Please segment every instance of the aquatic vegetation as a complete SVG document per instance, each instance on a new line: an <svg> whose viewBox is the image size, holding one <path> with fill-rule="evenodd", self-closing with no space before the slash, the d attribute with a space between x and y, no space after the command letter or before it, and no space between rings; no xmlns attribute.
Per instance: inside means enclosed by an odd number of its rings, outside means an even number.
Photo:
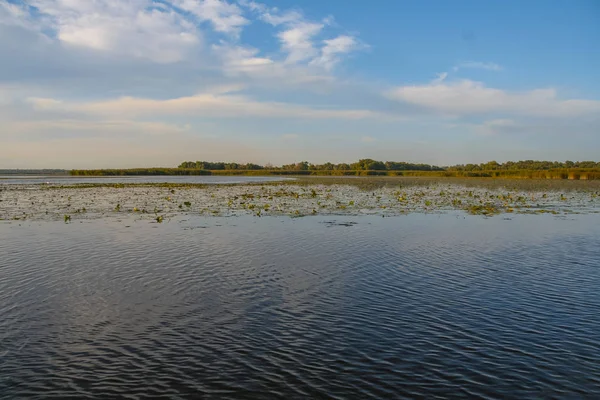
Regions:
<svg viewBox="0 0 600 400"><path fill-rule="evenodd" d="M468 213L474 215L494 215L500 213L501 211L497 206L491 203L486 203L488 204L480 205L473 205L468 207L467 210Z"/></svg>
<svg viewBox="0 0 600 400"><path fill-rule="evenodd" d="M55 219L65 213L82 213L84 209L89 212L89 218L99 218L111 211L126 213L141 213L140 217L150 219L166 213L197 213L207 215L256 215L260 209L260 215L348 215L371 214L400 215L418 212L464 212L487 216L503 213L532 211L536 214L553 214L542 210L554 210L558 212L593 212L600 209L600 181L573 181L557 186L552 183L538 187L534 180L525 185L517 181L500 184L496 181L485 182L431 179L375 177L371 178L306 178L302 180L238 185L167 186L170 196L165 196L164 185L98 185L82 187L65 187L48 192L47 187L26 185L0 186L1 218L10 219L27 215L28 219ZM128 206L129 201L137 206ZM205 207L193 207L201 204Z"/></svg>
<svg viewBox="0 0 600 400"><path fill-rule="evenodd" d="M64 222L67 223L71 221L71 216L69 215L64 215Z"/></svg>

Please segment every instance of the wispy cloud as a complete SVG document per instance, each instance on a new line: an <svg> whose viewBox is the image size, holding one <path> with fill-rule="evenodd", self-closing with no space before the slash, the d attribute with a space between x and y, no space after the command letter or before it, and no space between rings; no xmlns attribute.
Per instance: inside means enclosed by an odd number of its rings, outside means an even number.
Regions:
<svg viewBox="0 0 600 400"><path fill-rule="evenodd" d="M303 22L296 22L288 29L281 32L277 35L281 42L283 51L285 51L288 55L286 61L289 63L296 63L307 60L313 59L318 53L313 44L314 37L323 29L324 24Z"/></svg>
<svg viewBox="0 0 600 400"><path fill-rule="evenodd" d="M347 35L341 35L335 38L323 41L324 45L321 49L320 55L313 59L310 64L315 65L323 66L325 69L330 70L341 60L341 56L360 48L360 44L354 37Z"/></svg>
<svg viewBox="0 0 600 400"><path fill-rule="evenodd" d="M205 0L201 1L195 0L173 0L172 4L177 7L192 14L202 21L209 21L213 26L215 31L230 34L238 35L243 27L251 22L243 16L243 11L238 5L222 0Z"/></svg>
<svg viewBox="0 0 600 400"><path fill-rule="evenodd" d="M575 99L560 99L554 89L541 89L519 92L513 92L487 87L482 83L469 80L463 80L451 83L444 83L438 79L429 84L424 85L396 87L385 93L388 98L420 106L441 113L451 115L467 115L491 113L505 113L555 118L559 117L574 117L589 114L600 113L600 101Z"/></svg>
<svg viewBox="0 0 600 400"><path fill-rule="evenodd" d="M124 97L112 100L72 103L49 98L32 98L26 99L35 109L59 112L74 112L102 116L108 118L128 118L187 115L198 117L203 116L215 118L242 117L281 118L351 119L382 118L384 114L364 109L330 109L310 107L301 105L278 102L263 102L255 100L248 96L224 93L220 91L211 93L203 93L192 96L161 100L142 98Z"/></svg>
<svg viewBox="0 0 600 400"><path fill-rule="evenodd" d="M312 66L318 66L330 70L340 61L343 55L367 47L358 41L356 37L345 33L332 38L320 38L325 27L333 23L333 18L329 16L319 21L309 21L300 12L293 10L283 12L276 8L270 8L261 3L250 1L243 1L242 4L257 14L260 20L275 27L283 28L276 35L281 44L281 50L287 54L286 62L293 64L305 62Z"/></svg>
<svg viewBox="0 0 600 400"><path fill-rule="evenodd" d="M467 62L463 62L453 67L453 71L457 71L461 69L480 69L492 71L500 71L504 68L498 64L490 62L485 62L469 61Z"/></svg>

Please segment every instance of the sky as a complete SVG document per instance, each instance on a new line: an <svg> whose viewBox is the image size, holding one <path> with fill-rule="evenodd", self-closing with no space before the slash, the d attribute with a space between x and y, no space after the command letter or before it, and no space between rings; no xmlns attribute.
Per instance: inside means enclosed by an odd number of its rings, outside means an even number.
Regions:
<svg viewBox="0 0 600 400"><path fill-rule="evenodd" d="M600 4L597 0L384 1L324 0L0 0L0 168L85 168L174 167L185 160L227 161L280 164L306 160L310 162L353 162L360 158L429 163L437 165L531 159L600 161Z"/></svg>

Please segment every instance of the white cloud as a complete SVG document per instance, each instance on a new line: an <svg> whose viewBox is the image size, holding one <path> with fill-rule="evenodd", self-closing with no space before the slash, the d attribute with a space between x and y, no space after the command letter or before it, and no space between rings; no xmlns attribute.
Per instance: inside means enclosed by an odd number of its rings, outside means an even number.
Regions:
<svg viewBox="0 0 600 400"><path fill-rule="evenodd" d="M195 26L183 16L175 11L153 6L152 0L125 0L121 1L103 0L30 0L30 5L36 8L41 17L32 22L54 31L57 39L68 45L89 48L100 51L108 51L123 55L147 58L157 62L166 63L180 61L192 47L198 46L201 41Z"/></svg>
<svg viewBox="0 0 600 400"><path fill-rule="evenodd" d="M213 50L223 61L226 68L230 70L250 72L256 71L274 63L273 60L266 57L257 57L259 50L251 47L224 45L213 45Z"/></svg>
<svg viewBox="0 0 600 400"><path fill-rule="evenodd" d="M281 44L281 50L287 54L286 63L291 64L306 63L312 66L320 67L330 71L341 59L342 55L355 51L366 46L360 45L355 37L345 34L329 39L319 40L319 36L323 33L325 26L333 24L333 17L329 16L318 22L307 20L300 12L293 10L282 12L276 8L270 8L261 3L245 0L240 3L257 14L260 20L275 27L283 27L276 35Z"/></svg>
<svg viewBox="0 0 600 400"><path fill-rule="evenodd" d="M453 69L455 72L461 69L480 69L492 71L499 71L503 70L503 67L495 63L489 62L485 62L469 61L467 62L463 62L453 67Z"/></svg>
<svg viewBox="0 0 600 400"><path fill-rule="evenodd" d="M287 60L288 63L296 63L314 58L318 53L313 44L314 37L321 31L324 26L323 24L313 23L302 22L298 23L294 23L294 25L288 29L281 32L277 35L282 44L282 50L288 53Z"/></svg>
<svg viewBox="0 0 600 400"><path fill-rule="evenodd" d="M377 139L373 137L369 136L365 136L361 137L361 142L368 143L375 142Z"/></svg>
<svg viewBox="0 0 600 400"><path fill-rule="evenodd" d="M573 117L600 112L600 101L571 99L567 100L559 99L554 89L541 89L519 92L513 92L487 87L483 83L467 80L452 83L446 83L435 81L430 84L424 85L396 87L384 94L392 99L416 105L448 115L467 115L491 113L505 113L545 117Z"/></svg>
<svg viewBox="0 0 600 400"><path fill-rule="evenodd" d="M349 53L360 47L357 41L354 37L346 35L341 35L333 39L324 40L324 45L321 50L321 55L311 61L311 65L319 65L324 67L325 69L330 70L340 61L340 55Z"/></svg>
<svg viewBox="0 0 600 400"><path fill-rule="evenodd" d="M21 5L16 4L3 1L0 4L0 21L4 23L14 23L20 19L27 17L28 13L25 7Z"/></svg>
<svg viewBox="0 0 600 400"><path fill-rule="evenodd" d="M63 45L60 49L91 50L106 54L116 54L121 60L133 57L163 64L192 60L197 63L209 64L214 60L207 59L202 51L203 37L199 23L207 21L214 30L228 35L212 45L213 52L224 62L227 71L241 71L253 73L269 64L279 64L268 68L270 74L277 70L275 76L288 77L282 70L298 66L311 67L312 72L300 72L301 76L327 74L345 55L363 47L354 36L345 34L324 38L324 27L332 23L332 16L319 21L310 21L298 10L283 11L253 2L243 1L237 2L221 0L167 0L158 2L153 0L30 0L23 6L0 0L0 24L25 27L54 42ZM280 43L280 50L263 57L260 50L238 42L240 31L251 21L244 16L244 11L269 25Z"/></svg>
<svg viewBox="0 0 600 400"><path fill-rule="evenodd" d="M260 19L269 24L276 26L294 23L299 22L303 20L302 14L297 11L289 11L282 14L276 15L278 14L272 14L270 11L266 10L260 15Z"/></svg>
<svg viewBox="0 0 600 400"><path fill-rule="evenodd" d="M335 78L328 74L323 69L303 65L289 64L284 60L275 60L269 57L261 56L258 49L251 47L226 44L212 46L213 53L222 63L221 71L229 77L239 79L250 78L250 83L263 89L267 88L280 90L284 88L296 87L305 90L322 91L334 82Z"/></svg>
<svg viewBox="0 0 600 400"><path fill-rule="evenodd" d="M210 21L216 31L230 34L239 35L242 28L250 22L243 16L241 8L236 5L223 0L174 0L173 5L194 15L202 21Z"/></svg>
<svg viewBox="0 0 600 400"><path fill-rule="evenodd" d="M113 119L128 119L140 117L179 116L185 116L221 118L234 117L292 118L347 119L382 118L383 114L363 109L334 109L316 108L300 105L277 102L261 102L246 96L223 93L223 88L217 88L216 92L199 94L192 96L161 100L142 98L124 97L113 100L71 103L47 98L29 98L28 102L37 110L60 112L73 112ZM236 87L225 89L227 93Z"/></svg>

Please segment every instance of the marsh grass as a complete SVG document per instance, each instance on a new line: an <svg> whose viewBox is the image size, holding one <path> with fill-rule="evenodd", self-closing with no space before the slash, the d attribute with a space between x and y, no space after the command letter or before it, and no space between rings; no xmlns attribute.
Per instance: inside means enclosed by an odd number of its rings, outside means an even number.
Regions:
<svg viewBox="0 0 600 400"><path fill-rule="evenodd" d="M139 176L148 175L157 176L180 175L251 176L377 176L426 177L481 178L539 179L600 180L600 172L599 168L570 168L538 169L504 169L469 171L459 170L451 168L446 169L431 166L427 169L419 170L397 170L393 169L367 170L361 168L352 170L330 169L309 169L305 170L293 169L224 169L210 170L190 168L146 168L122 169L73 170L69 173L74 176Z"/></svg>
<svg viewBox="0 0 600 400"><path fill-rule="evenodd" d="M290 186L335 185L346 185L353 186L366 191L384 188L397 188L419 186L429 187L444 184L454 184L469 187L480 188L535 191L555 191L560 190L565 191L582 190L591 192L597 196L600 192L600 180L563 180L541 179L501 179L467 178L423 177L356 176L350 177L326 176L297 176L292 180L286 180L267 182L256 182L219 184L220 187L242 186L263 186L268 187L285 185ZM121 189L139 187L178 189L203 189L216 186L214 185L199 183L91 183L67 185L55 185L41 187L46 190L103 188ZM316 197L316 193L310 192L311 196Z"/></svg>
<svg viewBox="0 0 600 400"><path fill-rule="evenodd" d="M494 179L472 178L416 177L299 177L292 181L270 182L262 184L269 185L350 185L366 191L375 190L383 188L396 188L420 186L429 187L445 184L450 184L476 188L499 189L531 191L588 191L592 193L600 193L600 180L572 180L522 179Z"/></svg>

